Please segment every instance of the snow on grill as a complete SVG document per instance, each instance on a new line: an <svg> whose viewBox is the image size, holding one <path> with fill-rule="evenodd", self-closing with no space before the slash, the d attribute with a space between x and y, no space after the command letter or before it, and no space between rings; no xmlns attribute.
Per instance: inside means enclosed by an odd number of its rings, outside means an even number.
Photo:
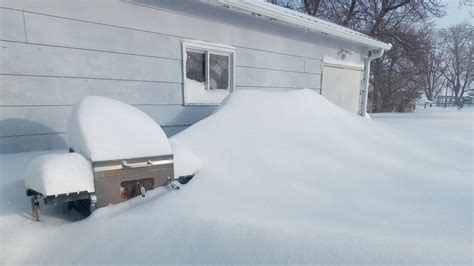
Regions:
<svg viewBox="0 0 474 266"><path fill-rule="evenodd" d="M40 219L39 208L39 199L43 198L45 203L67 202L87 214L96 208L118 203L140 195L144 197L147 191L162 186L170 184L172 188L179 188L175 180L183 184L188 182L194 172L183 163L182 171L178 171L184 175L175 177L173 152L167 137L159 125L150 117L136 108L124 103L108 98L96 96L87 96L80 101L73 111L68 122L68 139L71 153L58 154L41 156L29 165L25 182L27 195L31 197L33 215L36 221ZM199 167L199 160L195 159L193 154L178 147L183 156L193 163L194 170Z"/></svg>

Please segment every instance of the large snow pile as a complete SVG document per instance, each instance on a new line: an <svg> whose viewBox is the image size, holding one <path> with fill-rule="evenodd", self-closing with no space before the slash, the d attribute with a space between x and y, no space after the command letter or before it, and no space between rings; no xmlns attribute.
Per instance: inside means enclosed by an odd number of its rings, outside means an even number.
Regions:
<svg viewBox="0 0 474 266"><path fill-rule="evenodd" d="M181 176L186 176L193 175L199 171L202 167L202 163L200 159L195 155L193 151L172 139L170 143L173 151L174 163L173 168L174 166L174 174L175 178L179 178Z"/></svg>
<svg viewBox="0 0 474 266"><path fill-rule="evenodd" d="M94 192L94 180L92 167L91 163L82 156L76 153L58 153L56 154L49 154L38 157L29 164L26 173L25 184L26 188L32 189L46 196L50 196L80 192L85 191L90 192Z"/></svg>
<svg viewBox="0 0 474 266"><path fill-rule="evenodd" d="M50 226L51 217L45 217L45 223L34 223L24 213L29 213L28 199L21 194L15 180L22 178L20 168L27 160L19 156L4 156L1 163L17 166L2 174L0 190L10 198L10 205L3 201L1 234L3 242L0 263L155 263L221 263L275 263L404 264L411 263L440 264L470 263L472 251L472 113L466 110L442 113L418 113L401 116L374 116L373 120L363 119L340 109L311 90L284 93L249 91L238 91L229 97L225 104L214 114L171 139L190 149L203 161L203 167L191 182L178 191L170 191L165 188L156 189L145 198L137 198L118 205L99 209L88 218L79 222Z"/></svg>
<svg viewBox="0 0 474 266"><path fill-rule="evenodd" d="M125 103L104 97L96 96L87 96L81 100L79 104L75 107L68 122L68 140L71 148L93 161L101 161L165 155L171 154L171 149L167 137L159 125L151 118L140 110Z"/></svg>

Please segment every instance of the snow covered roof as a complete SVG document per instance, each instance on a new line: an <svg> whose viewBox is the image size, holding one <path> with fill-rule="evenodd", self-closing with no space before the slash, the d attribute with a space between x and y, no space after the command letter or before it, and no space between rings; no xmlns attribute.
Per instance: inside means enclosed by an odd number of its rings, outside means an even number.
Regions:
<svg viewBox="0 0 474 266"><path fill-rule="evenodd" d="M233 0L213 0L216 2L224 6L248 13L260 15L271 19L306 28L332 36L357 43L372 48L377 48L387 50L391 49L391 44L382 42L364 34L330 22L320 19L295 11L272 4L264 1L248 0L241 0L237 1Z"/></svg>

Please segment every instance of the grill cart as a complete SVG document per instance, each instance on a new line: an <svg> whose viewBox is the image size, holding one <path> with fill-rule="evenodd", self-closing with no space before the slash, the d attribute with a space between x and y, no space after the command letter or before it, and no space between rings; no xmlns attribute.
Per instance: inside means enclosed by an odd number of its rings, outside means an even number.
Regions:
<svg viewBox="0 0 474 266"><path fill-rule="evenodd" d="M26 194L31 197L33 216L35 220L40 220L39 207L39 199L43 198L45 204L61 202L68 202L72 206L89 213L96 208L118 203L139 195L144 196L148 190L169 184L174 188L179 188L174 182L174 163L172 150L165 134L161 128L154 120L138 109L129 105L109 98L94 96L87 96L76 106L68 121L68 139L70 147L70 153L46 155L38 158L29 165L25 181L26 187ZM192 176L178 178L181 183L186 183Z"/></svg>
<svg viewBox="0 0 474 266"><path fill-rule="evenodd" d="M44 155L36 159L29 164L25 180L26 188L26 194L31 197L33 219L39 221L40 218L39 199L43 198L45 204L53 204L66 201L76 205L85 211L90 211L96 201L95 196L94 179L93 175L92 164L82 156L76 153L61 153L57 154L52 154Z"/></svg>

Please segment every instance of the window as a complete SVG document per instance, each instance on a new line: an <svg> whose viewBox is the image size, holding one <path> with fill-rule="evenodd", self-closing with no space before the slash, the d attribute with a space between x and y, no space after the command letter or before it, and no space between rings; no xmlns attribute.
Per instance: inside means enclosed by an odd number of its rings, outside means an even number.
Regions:
<svg viewBox="0 0 474 266"><path fill-rule="evenodd" d="M235 48L229 46L196 41L185 41L183 44L183 56L184 60L183 64L184 80L184 103L187 105L215 105L220 104L225 97L233 90L234 82Z"/></svg>

